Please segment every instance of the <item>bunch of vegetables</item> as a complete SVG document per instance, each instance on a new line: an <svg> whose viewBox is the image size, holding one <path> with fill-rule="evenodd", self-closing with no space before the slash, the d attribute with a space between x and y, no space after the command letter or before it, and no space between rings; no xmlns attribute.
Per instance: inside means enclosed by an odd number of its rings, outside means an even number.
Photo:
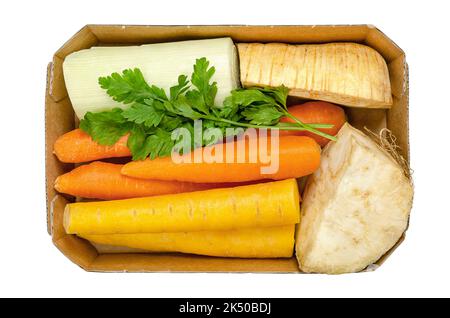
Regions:
<svg viewBox="0 0 450 318"><path fill-rule="evenodd" d="M132 161L122 164L97 161L80 166L56 179L55 188L60 192L90 199L117 200L68 204L65 213L65 226L67 233L77 235L102 244L110 244L155 251L175 251L220 256L247 257L288 257L292 255L294 229L299 217L299 195L295 178L311 174L320 165L320 146L331 140L345 121L345 114L340 107L324 102L313 102L287 108L288 89L284 87L234 89L219 108L214 102L218 84L212 81L215 70L204 57L196 60L190 82L185 74L178 77L178 84L171 87L167 94L163 89L147 83L139 69L130 69L99 78L99 84L114 100L129 106L100 112L87 112L80 122L80 127L58 138L54 147L55 154L63 162L80 163L109 158L131 156ZM202 129L219 129L223 137L235 137L249 128L282 130L279 142L279 170L266 176L261 173L262 161L239 163L176 163L169 157L176 141L172 137L177 128L185 128L194 135L194 120L202 120ZM181 155L189 157L209 152L211 147L222 147L225 156L230 146L237 157L237 140L202 139L200 143L190 142L190 152ZM267 183L267 179L286 181ZM250 143L246 143L246 152L250 151ZM204 240L210 241L210 245L200 244Z"/></svg>
<svg viewBox="0 0 450 318"><path fill-rule="evenodd" d="M189 83L186 75L180 75L176 86L171 87L168 95L163 89L147 83L139 69L129 70L99 78L99 84L115 101L131 105L126 109L116 108L109 111L93 113L88 111L80 123L80 128L101 145L111 146L117 143L124 135L129 134L127 145L135 161L148 157L152 159L169 155L176 141L171 138L172 132L179 128L185 128L194 134L194 120L202 120L203 129L213 128L220 129L223 135L227 136L227 128L261 128L308 132L331 140L335 139L332 135L325 133L317 128L333 129L334 124L320 123L305 123L287 111L286 102L289 90L284 86L273 88L263 88L235 89L224 101L222 107L217 107L214 102L217 91L217 82L211 82L215 70L204 57L196 60ZM220 140L203 140L201 145L192 144L192 148L214 144ZM282 121L282 117L291 119ZM324 118L313 118L319 120Z"/></svg>
<svg viewBox="0 0 450 318"><path fill-rule="evenodd" d="M382 56L370 47L354 43L337 43L302 45L278 43L233 43L231 37L126 47L93 48L72 53L63 61L64 79L75 113L80 120L79 128L60 136L53 147L59 161L78 164L75 169L56 178L55 187L59 192L83 198L82 202L66 204L62 223L66 232L89 240L100 251L102 245L138 249L148 252L177 252L226 257L264 258L293 257L294 249L301 270L305 272L342 273L362 270L382 257L398 240L407 227L413 191L409 176L399 155L395 155L396 147L385 140L379 144L347 123L344 109L327 101L350 107L390 108L392 100L388 68ZM267 161L260 157L262 146L269 158L276 157L278 166L274 171L262 173ZM292 98L321 99L288 107L288 95ZM191 76L185 75L200 50L209 56L196 59ZM304 186L302 210L300 214L300 194L297 177ZM216 152L227 160L201 160ZM259 132L246 142L239 144L254 128ZM172 158L174 149L181 151L177 161ZM248 160L251 152L259 154L255 160ZM266 147L273 142L278 142L278 148ZM194 137L186 140L183 131ZM110 158L122 158L119 164ZM136 67L130 69L130 60ZM182 149L176 147L181 140Z"/></svg>

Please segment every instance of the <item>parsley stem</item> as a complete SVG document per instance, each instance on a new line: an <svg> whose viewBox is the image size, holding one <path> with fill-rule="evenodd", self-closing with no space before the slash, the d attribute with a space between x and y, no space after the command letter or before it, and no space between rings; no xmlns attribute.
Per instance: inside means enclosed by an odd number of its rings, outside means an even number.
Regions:
<svg viewBox="0 0 450 318"><path fill-rule="evenodd" d="M318 129L319 128L332 128L335 126L331 124L309 123L308 126ZM280 122L276 125L282 129L282 127L298 127L298 123L290 123L284 122Z"/></svg>
<svg viewBox="0 0 450 318"><path fill-rule="evenodd" d="M298 131L310 131L314 133L318 131L313 128L307 127L310 126L314 125L316 124L308 125L304 124L297 126L289 126L285 125L279 126L266 126L258 125L243 123L216 117L212 116L203 116L204 119L212 120L212 121L228 123L229 124L240 127L252 128L275 129L283 130ZM318 128L330 128L328 124L317 124ZM326 134L319 131L318 132L326 136L323 136L330 139L335 140L335 137ZM322 126L326 126L327 127L322 127Z"/></svg>
<svg viewBox="0 0 450 318"><path fill-rule="evenodd" d="M283 108L281 108L281 111L288 117L292 119L296 122L307 131L308 131L323 137L334 141L338 139L336 137L322 132L312 127L310 126L312 125L306 124L304 123L294 116L287 111Z"/></svg>

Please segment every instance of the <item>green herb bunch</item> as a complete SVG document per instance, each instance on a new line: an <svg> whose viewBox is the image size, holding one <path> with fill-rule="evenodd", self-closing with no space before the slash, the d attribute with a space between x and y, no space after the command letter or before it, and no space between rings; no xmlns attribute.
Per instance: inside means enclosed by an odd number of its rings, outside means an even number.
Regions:
<svg viewBox="0 0 450 318"><path fill-rule="evenodd" d="M194 121L201 119L203 129L212 128L218 128L225 134L226 128L260 128L290 130L305 130L330 139L336 138L317 130L317 128L328 128L332 125L322 124L307 124L303 123L289 113L286 104L288 89L284 86L273 88L253 88L233 90L223 103L223 107L218 107L214 104L217 91L217 83L211 81L216 69L209 65L209 61L204 57L196 60L190 81L186 75L178 76L178 84L170 88L169 95L162 89L146 82L141 71L137 68L124 70L122 74L114 73L109 76L99 78L99 84L115 101L130 105L126 109L117 108L102 112L88 112L80 122L80 128L87 133L98 143L104 145L113 145L124 135L129 133L128 145L134 160L140 160L148 157L152 158L169 156L176 142L171 137L173 131L178 128L187 128L193 135L194 127ZM286 116L292 118L296 123L280 123L280 118ZM217 140L204 140L200 146L192 144L192 148L211 144Z"/></svg>

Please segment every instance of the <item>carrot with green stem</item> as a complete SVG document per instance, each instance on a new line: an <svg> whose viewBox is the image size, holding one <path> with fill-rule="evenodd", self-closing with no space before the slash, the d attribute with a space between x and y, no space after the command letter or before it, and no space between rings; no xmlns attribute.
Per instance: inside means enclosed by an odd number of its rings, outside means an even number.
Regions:
<svg viewBox="0 0 450 318"><path fill-rule="evenodd" d="M54 144L54 153L59 161L67 163L81 163L110 158L128 157L132 155L130 150L127 145L129 135L127 134L120 138L116 143L111 146L106 145L102 145L95 141L86 133L79 129L75 129L59 137ZM287 131L298 131L298 127L283 126L283 129ZM259 126L251 125L241 127L252 128ZM311 126L315 127L320 127L324 126L319 124ZM289 123L286 125L293 125Z"/></svg>
<svg viewBox="0 0 450 318"><path fill-rule="evenodd" d="M308 136L314 139L323 147L337 132L345 121L345 112L338 106L324 102L309 102L302 105L294 106L285 109L283 106L277 106L281 114L285 114L277 125L272 126L258 125L247 123L237 123L224 118L217 118L205 115L206 119L232 125L236 125L243 128L256 128L279 129L281 136L286 135L303 135ZM128 134L121 137L113 146L102 145L93 140L88 134L79 129L76 129L58 138L54 146L54 151L59 160L63 162L76 163L85 162L107 158L131 156L131 152L127 145L128 143Z"/></svg>

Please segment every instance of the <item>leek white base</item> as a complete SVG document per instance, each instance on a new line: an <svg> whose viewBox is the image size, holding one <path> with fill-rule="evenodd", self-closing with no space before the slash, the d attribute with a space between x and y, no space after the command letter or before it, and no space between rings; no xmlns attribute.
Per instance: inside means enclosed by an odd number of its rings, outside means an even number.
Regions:
<svg viewBox="0 0 450 318"><path fill-rule="evenodd" d="M216 98L216 105L221 106L224 99L231 91L239 86L239 69L237 51L230 37L214 39L174 42L136 46L114 47L95 47L75 52L67 56L63 65L65 84L73 107L78 118L82 119L87 111L95 112L109 110L115 107L128 107L112 100L98 84L98 77L107 76L114 72L121 73L124 69L139 68L148 83L165 89L167 94L170 87L177 84L178 76L184 74L190 78L196 59L206 57L210 62L210 66L217 68L212 80L217 82L218 90Z"/></svg>

